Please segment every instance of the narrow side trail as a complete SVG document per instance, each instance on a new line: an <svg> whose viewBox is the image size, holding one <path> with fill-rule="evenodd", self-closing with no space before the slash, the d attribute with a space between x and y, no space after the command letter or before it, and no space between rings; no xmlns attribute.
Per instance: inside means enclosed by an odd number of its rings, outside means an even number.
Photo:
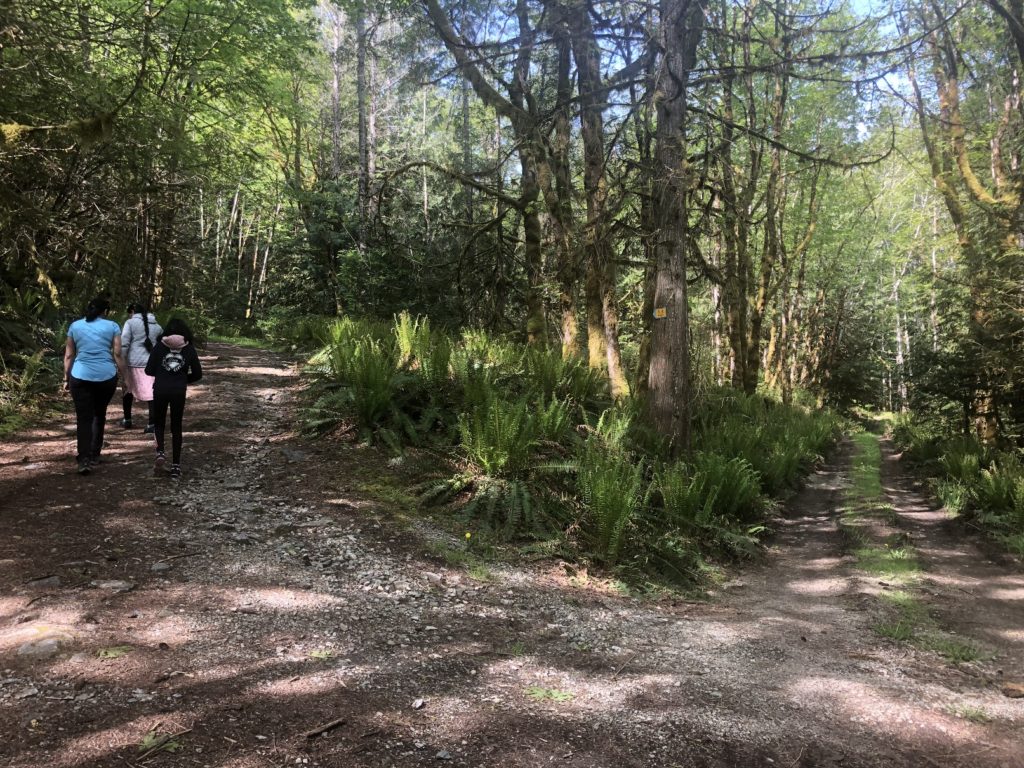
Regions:
<svg viewBox="0 0 1024 768"><path fill-rule="evenodd" d="M1020 741L1024 701L1002 696L1000 682L1021 674L1024 579L1011 563L992 563L958 540L893 469L886 483L927 568L923 585L934 612L994 655L956 668L930 653L881 639L873 633L875 596L887 586L856 571L836 528L849 456L841 450L788 507L769 555L705 602L638 601L612 591L605 582L550 561L526 567L457 565L466 543L420 519L401 490L406 468L371 449L332 440L308 441L293 433L298 377L290 361L273 353L212 344L202 359L208 379L189 393L183 481L152 477L150 443L137 431L110 430L108 461L86 479L74 474L72 420L6 439L0 448L0 733L0 763L18 768L92 766L346 766L413 766L622 768L637 766L968 766L975 768L1024 766ZM984 724L957 715L966 711L985 714Z"/></svg>

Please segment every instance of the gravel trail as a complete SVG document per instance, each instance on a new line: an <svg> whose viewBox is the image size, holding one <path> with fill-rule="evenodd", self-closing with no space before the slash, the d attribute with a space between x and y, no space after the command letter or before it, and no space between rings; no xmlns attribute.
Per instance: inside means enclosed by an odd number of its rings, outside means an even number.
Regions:
<svg viewBox="0 0 1024 768"><path fill-rule="evenodd" d="M837 529L849 456L845 445L784 508L767 557L743 569L706 600L638 600L618 593L609 582L559 562L461 567L455 561L466 542L421 519L400 491L404 466L373 450L339 440L308 441L293 432L299 382L294 364L275 353L212 343L202 358L207 381L190 391L183 481L152 476L149 441L138 431L110 430L106 463L88 479L74 475L71 420L6 438L0 450L0 727L0 763L17 768L92 766L415 766L624 768L636 766L938 766L984 768L1023 767L1024 700L1006 695L1024 676L1024 575L1017 563L990 555L959 535L888 459L883 479L900 527L920 552L925 571L919 590L936 621L985 649L982 660L953 666L935 654L877 636L878 596L890 586L857 570Z"/></svg>

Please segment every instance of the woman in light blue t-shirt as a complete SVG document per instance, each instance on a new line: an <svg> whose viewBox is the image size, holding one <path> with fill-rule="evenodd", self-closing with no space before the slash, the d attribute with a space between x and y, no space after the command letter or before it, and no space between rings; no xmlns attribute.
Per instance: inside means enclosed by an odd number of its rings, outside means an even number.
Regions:
<svg viewBox="0 0 1024 768"><path fill-rule="evenodd" d="M68 330L64 361L65 377L65 388L70 390L75 405L77 429L78 474L89 474L92 467L100 462L107 408L115 392L121 357L120 326L106 317L109 310L109 301L97 297L87 307L85 317L72 323Z"/></svg>

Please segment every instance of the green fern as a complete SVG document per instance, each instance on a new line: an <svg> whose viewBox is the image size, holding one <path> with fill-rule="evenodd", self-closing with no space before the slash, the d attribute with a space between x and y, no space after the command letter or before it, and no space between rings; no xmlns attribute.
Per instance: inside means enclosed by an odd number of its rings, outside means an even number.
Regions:
<svg viewBox="0 0 1024 768"><path fill-rule="evenodd" d="M671 524L692 530L697 530L718 524L716 521L750 522L758 519L763 506L758 475L744 459L736 457L730 459L715 453L696 453L689 463L680 463L667 467L656 475L655 484L662 500L663 508Z"/></svg>
<svg viewBox="0 0 1024 768"><path fill-rule="evenodd" d="M400 361L404 364L411 362L419 345L418 339L422 321L429 334L429 319L413 318L407 311L403 311L395 318L394 329Z"/></svg>
<svg viewBox="0 0 1024 768"><path fill-rule="evenodd" d="M547 401L555 398L570 401L580 405L593 405L603 400L608 400L607 378L589 367L583 359L575 357L564 358L558 351L543 349L528 349L522 358L527 395L541 401Z"/></svg>
<svg viewBox="0 0 1024 768"><path fill-rule="evenodd" d="M575 410L567 400L553 399L545 405L539 407L536 414L538 436L549 442L560 446L570 442L574 436L573 431L576 425L573 415Z"/></svg>
<svg viewBox="0 0 1024 768"><path fill-rule="evenodd" d="M481 476L475 479L472 497L462 510L462 514L475 524L503 534L507 536L539 530L541 526L537 514L540 508L535 499L533 492L524 480Z"/></svg>
<svg viewBox="0 0 1024 768"><path fill-rule="evenodd" d="M974 496L980 508L999 514L1012 512L1015 508L1018 483L1024 478L1024 469L1017 458L1011 454L1000 454L997 460L992 462L987 469L981 470L974 488Z"/></svg>
<svg viewBox="0 0 1024 768"><path fill-rule="evenodd" d="M451 366L456 386L459 392L461 410L469 412L485 406L496 397L499 389L497 369L487 364L486 361L469 353L464 348L453 350Z"/></svg>
<svg viewBox="0 0 1024 768"><path fill-rule="evenodd" d="M428 481L413 488L421 504L425 506L448 503L458 496L472 487L475 479L472 474L463 473L452 476Z"/></svg>
<svg viewBox="0 0 1024 768"><path fill-rule="evenodd" d="M946 475L969 486L975 486L981 474L982 460L981 447L972 442L950 443L940 461L942 468Z"/></svg>
<svg viewBox="0 0 1024 768"><path fill-rule="evenodd" d="M495 397L473 411L460 415L458 422L461 445L468 459L479 468L482 473L491 477L513 477L521 475L530 467L537 443L537 425L530 406L525 400L511 403Z"/></svg>
<svg viewBox="0 0 1024 768"><path fill-rule="evenodd" d="M633 462L629 457L609 451L599 442L592 439L585 445L580 461L577 482L579 493L587 509L589 522L592 528L589 533L597 554L608 564L615 564L622 548L627 527L640 508L645 496L643 462Z"/></svg>

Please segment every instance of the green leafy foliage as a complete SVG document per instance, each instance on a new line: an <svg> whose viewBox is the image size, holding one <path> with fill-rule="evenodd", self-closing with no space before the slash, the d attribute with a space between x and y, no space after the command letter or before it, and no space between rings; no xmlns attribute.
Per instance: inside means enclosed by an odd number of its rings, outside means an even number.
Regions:
<svg viewBox="0 0 1024 768"><path fill-rule="evenodd" d="M1024 539L1024 464L1018 451L996 449L982 445L972 438L962 436L944 439L932 432L902 427L901 438L906 441L908 453L933 475L933 488L938 499L951 514L968 517L987 530L1011 551L1018 552Z"/></svg>
<svg viewBox="0 0 1024 768"><path fill-rule="evenodd" d="M733 390L720 390L709 394L696 444L703 451L730 457L742 457L758 474L764 493L774 496L795 485L804 472L822 455L838 431L838 422L827 416L809 414L799 408L785 408L757 395L748 396Z"/></svg>
<svg viewBox="0 0 1024 768"><path fill-rule="evenodd" d="M372 430L380 425L385 415L389 413L394 394L399 385L398 377L399 368L394 358L393 351L374 339L363 338L348 346L334 346L331 362L333 371L343 383L359 425L365 430Z"/></svg>
<svg viewBox="0 0 1024 768"><path fill-rule="evenodd" d="M297 350L310 350L319 348L326 344L332 327L338 320L326 315L297 314L289 309L281 307L272 307L256 324L260 333L272 343Z"/></svg>
<svg viewBox="0 0 1024 768"><path fill-rule="evenodd" d="M148 731L138 745L138 751L143 753L150 754L156 752L175 752L183 748L183 744L175 738L173 734L160 732L156 728Z"/></svg>
<svg viewBox="0 0 1024 768"><path fill-rule="evenodd" d="M525 689L525 694L530 698L537 701L552 701L560 703L569 701L575 698L575 694L566 691L538 686L531 686Z"/></svg>
<svg viewBox="0 0 1024 768"><path fill-rule="evenodd" d="M936 495L943 506L951 515L958 516L965 512L968 508L970 501L970 488L962 482L958 480L943 479L936 484L935 489Z"/></svg>
<svg viewBox="0 0 1024 768"><path fill-rule="evenodd" d="M56 359L46 359L42 350L26 356L12 355L14 364L10 364L0 355L0 427L17 416L22 410L30 406L40 394L48 390L55 390L59 379L56 368Z"/></svg>
<svg viewBox="0 0 1024 768"><path fill-rule="evenodd" d="M699 452L688 463L676 463L658 474L657 487L661 494L665 512L673 523L683 526L708 526L715 518L744 523L756 521L764 508L758 475L747 461L740 457L728 458L717 453Z"/></svg>
<svg viewBox="0 0 1024 768"><path fill-rule="evenodd" d="M536 430L538 437L556 447L562 447L571 444L575 438L574 430L577 425L577 421L574 417L576 410L568 400L560 400L552 398L547 404L539 407L536 411Z"/></svg>
<svg viewBox="0 0 1024 768"><path fill-rule="evenodd" d="M133 651L135 647L128 645L119 645L100 649L97 653L98 658L108 660L117 659L127 655Z"/></svg>
<svg viewBox="0 0 1024 768"><path fill-rule="evenodd" d="M609 450L597 439L591 439L583 448L580 458L577 479L577 489L587 512L586 532L599 557L609 565L616 562L625 543L627 528L640 509L646 495L645 467L643 462L634 461L629 456Z"/></svg>
<svg viewBox="0 0 1024 768"><path fill-rule="evenodd" d="M455 471L418 482L415 491L423 505L444 505L471 525L514 539L570 531L603 564L631 571L654 572L678 582L700 577L703 555L735 557L755 553L763 527L767 489L789 488L835 437L836 421L829 416L722 391L711 391L693 439L698 448L682 462L665 464L665 444L649 425L642 402L632 399L607 407L606 388L578 361L564 362L551 352L524 348L479 331L466 331L456 340L434 329L427 319L400 312L389 325L345 317L321 328L323 347L311 360L316 398L307 415L310 425L324 430L347 422L397 452L433 434L456 461ZM773 474L767 484L750 456Z"/></svg>
<svg viewBox="0 0 1024 768"><path fill-rule="evenodd" d="M462 447L470 461L489 477L519 476L530 466L537 443L538 430L532 407L524 400L509 402L494 396L480 407L459 416L459 431Z"/></svg>
<svg viewBox="0 0 1024 768"><path fill-rule="evenodd" d="M556 351L545 349L528 349L522 357L523 375L530 394L538 400L547 401L558 398L592 410L607 402L609 398L606 379L592 369L580 358L566 358Z"/></svg>

